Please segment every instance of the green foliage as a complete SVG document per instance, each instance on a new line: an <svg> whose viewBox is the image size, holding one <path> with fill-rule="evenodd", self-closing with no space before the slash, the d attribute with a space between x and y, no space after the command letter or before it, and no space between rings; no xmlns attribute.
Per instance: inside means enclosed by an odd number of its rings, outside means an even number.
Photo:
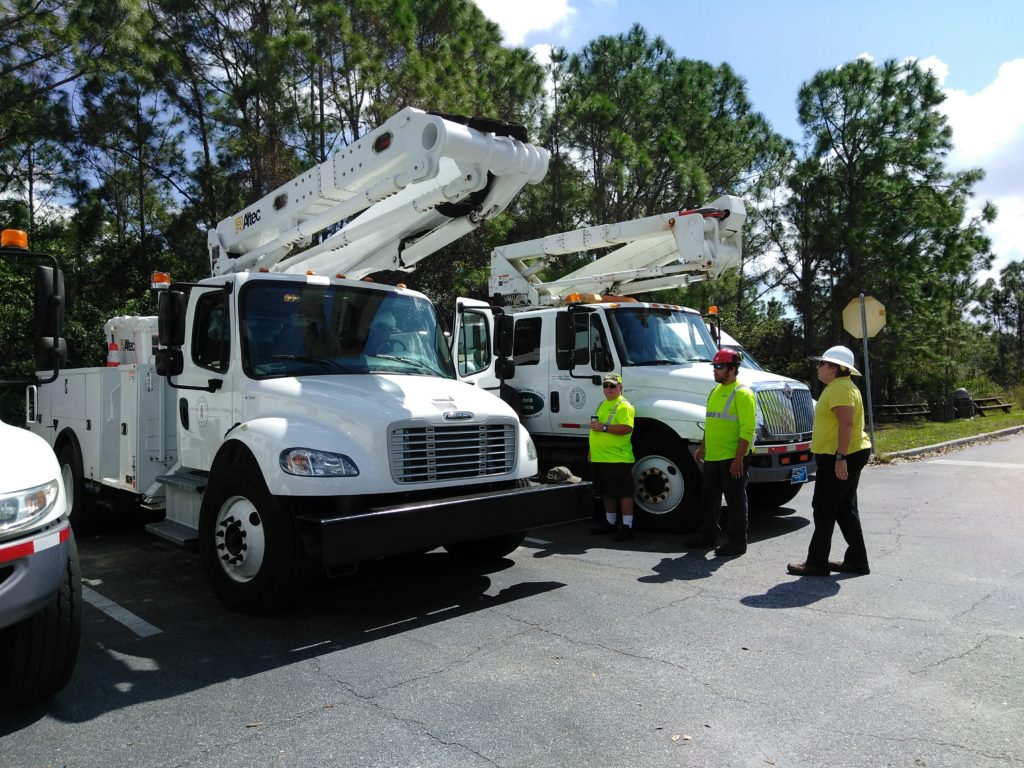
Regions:
<svg viewBox="0 0 1024 768"><path fill-rule="evenodd" d="M935 445L952 440L972 437L1024 425L1024 413L1019 406L1006 415L1000 411L993 415L975 417L967 419L957 419L947 422L915 421L876 427L874 453L884 460L888 453Z"/></svg>
<svg viewBox="0 0 1024 768"><path fill-rule="evenodd" d="M807 353L839 342L854 343L842 331L841 310L862 291L879 299L887 309L887 327L872 343L872 366L876 401L885 402L904 392L936 397L947 393L970 372L970 353L978 346L975 331L965 320L969 306L976 296L975 273L990 264L989 243L982 232L993 211L975 220L965 220L969 194L981 176L980 171L950 173L943 162L951 146L951 131L938 107L944 98L933 75L910 63L885 62L881 67L860 59L836 69L820 72L799 91L799 116L807 135L808 151L796 165L789 184L792 195L785 207L786 230L782 240L780 271L786 291L800 319Z"/></svg>
<svg viewBox="0 0 1024 768"><path fill-rule="evenodd" d="M936 79L913 64L854 62L812 75L797 97L806 142L800 153L751 108L744 81L728 66L680 58L660 39L637 25L622 34L597 38L576 52L555 49L546 72L525 49L502 47L499 31L470 0L361 0L300 4L269 0L69 0L10 0L0 38L0 225L30 229L34 249L52 252L65 268L68 299L67 330L72 365L97 365L103 361L102 323L113 315L153 312L148 273L161 268L186 281L207 275L206 229L356 139L406 104L440 112L488 115L521 122L552 154L547 178L518 196L506 214L418 266L417 272L380 275L426 292L445 308L459 295L486 297L490 249L500 243L705 204L720 194L739 194L748 205L742 266L719 279L645 297L723 311L723 325L771 369L808 380L805 356L838 342L861 348L842 331L840 310L863 290L887 305L887 328L870 344L876 401L945 395L961 384L986 392L1024 379L1024 266L1012 263L984 287L975 278L992 261L985 228L997 215L992 205L968 219L967 204L981 172L951 173L944 164L952 141ZM4 272L6 301L0 309L4 376L30 371L26 289L20 277ZM591 258L585 255L550 265L553 276Z"/></svg>

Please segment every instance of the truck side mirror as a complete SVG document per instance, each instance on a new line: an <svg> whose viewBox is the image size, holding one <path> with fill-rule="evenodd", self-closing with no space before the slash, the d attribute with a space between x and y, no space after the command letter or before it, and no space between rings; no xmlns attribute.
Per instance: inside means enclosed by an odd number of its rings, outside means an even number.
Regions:
<svg viewBox="0 0 1024 768"><path fill-rule="evenodd" d="M55 345L53 337L37 337L34 347L34 363L37 370L44 370L57 371L67 363L67 344L64 338L58 337Z"/></svg>
<svg viewBox="0 0 1024 768"><path fill-rule="evenodd" d="M49 370L58 371L67 359L67 346L62 334L63 328L65 299L63 274L61 270L41 265L36 267L35 278L34 313L34 324L36 339L34 347L34 362L37 370Z"/></svg>
<svg viewBox="0 0 1024 768"><path fill-rule="evenodd" d="M512 356L513 352L513 341L514 319L511 315L501 314L494 315L495 327L494 350L495 356L499 358L508 358Z"/></svg>
<svg viewBox="0 0 1024 768"><path fill-rule="evenodd" d="M183 355L180 349L165 349L157 349L154 354L155 356L155 366L158 375L168 377L181 375L184 367L184 360Z"/></svg>
<svg viewBox="0 0 1024 768"><path fill-rule="evenodd" d="M179 290L168 289L160 293L158 300L158 334L160 347L181 347L185 341L185 321L187 305L186 294Z"/></svg>
<svg viewBox="0 0 1024 768"><path fill-rule="evenodd" d="M495 373L498 379L502 381L514 378L515 372L515 364L510 357L497 357L495 364Z"/></svg>
<svg viewBox="0 0 1024 768"><path fill-rule="evenodd" d="M35 303L34 307L36 332L38 336L59 337L62 333L64 318L64 280L62 271L46 266L41 265L36 267L35 280Z"/></svg>

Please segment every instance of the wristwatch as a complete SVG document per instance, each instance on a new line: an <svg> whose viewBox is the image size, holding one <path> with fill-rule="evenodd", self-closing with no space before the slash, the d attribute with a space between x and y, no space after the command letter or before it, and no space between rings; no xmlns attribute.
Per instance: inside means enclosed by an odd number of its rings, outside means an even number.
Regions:
<svg viewBox="0 0 1024 768"><path fill-rule="evenodd" d="M835 460L838 461L845 461L847 457L846 456L845 454L840 453L836 453L835 456Z"/></svg>
<svg viewBox="0 0 1024 768"><path fill-rule="evenodd" d="M603 432L607 432L608 430L608 426L607 424L603 424L602 426L602 430Z"/></svg>

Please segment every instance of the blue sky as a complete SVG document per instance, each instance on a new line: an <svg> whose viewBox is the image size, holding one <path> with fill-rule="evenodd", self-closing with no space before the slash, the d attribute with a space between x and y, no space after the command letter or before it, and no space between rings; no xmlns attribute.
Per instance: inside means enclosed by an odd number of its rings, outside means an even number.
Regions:
<svg viewBox="0 0 1024 768"><path fill-rule="evenodd" d="M977 189L976 208L987 199L999 206L999 219L989 230L999 267L1011 260L1024 260L1024 0L991 0L974 3L917 0L889 1L732 0L719 3L599 0L475 0L483 12L500 26L507 44L529 47L542 62L554 45L576 52L596 36L621 34L638 22L650 33L662 36L679 57L702 59L715 64L726 62L746 81L751 102L779 132L799 142L803 136L796 119L795 99L800 86L818 72L866 55L879 62L888 59L918 58L936 73L948 96L943 108L953 129L955 148L948 161L952 168L982 167L988 177Z"/></svg>

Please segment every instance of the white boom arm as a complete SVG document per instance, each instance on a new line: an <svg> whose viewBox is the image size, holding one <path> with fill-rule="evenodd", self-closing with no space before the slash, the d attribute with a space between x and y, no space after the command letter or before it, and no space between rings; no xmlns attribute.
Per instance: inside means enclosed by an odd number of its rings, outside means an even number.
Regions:
<svg viewBox="0 0 1024 768"><path fill-rule="evenodd" d="M723 195L708 207L694 211L680 211L613 224L595 226L498 247L491 253L490 295L502 295L507 306L533 306L556 303L569 293L611 293L624 295L684 286L694 281L718 277L726 270L739 264L742 250L742 230L745 219L745 208L741 198ZM551 263L551 257L615 246L620 247L558 280L543 282L536 274Z"/></svg>
<svg viewBox="0 0 1024 768"><path fill-rule="evenodd" d="M356 279L380 270L413 270L420 260L478 227L483 221L502 212L526 183L538 183L546 173L549 157L547 150L485 129L493 126L485 121L472 121L467 125L407 107L373 131L319 165L288 182L208 231L208 243L212 275L266 268L273 272L340 274ZM311 245L314 234L342 225L318 244Z"/></svg>

